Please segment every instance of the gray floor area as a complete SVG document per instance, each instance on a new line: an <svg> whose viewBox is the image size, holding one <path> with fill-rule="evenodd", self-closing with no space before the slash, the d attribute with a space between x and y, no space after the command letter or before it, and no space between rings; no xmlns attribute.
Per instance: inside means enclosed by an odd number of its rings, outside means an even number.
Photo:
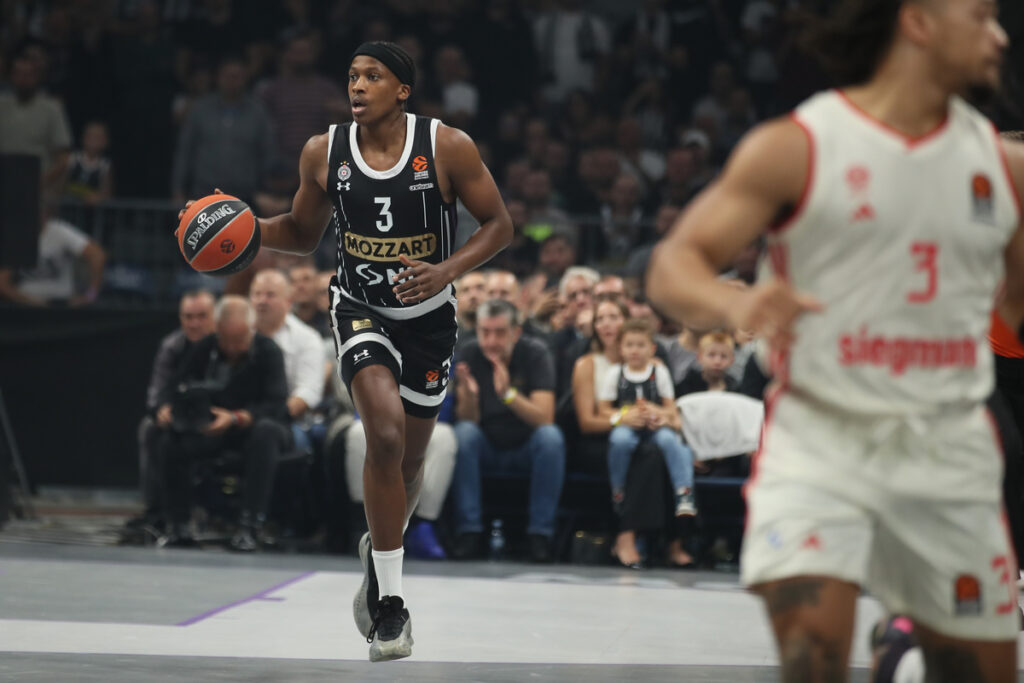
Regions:
<svg viewBox="0 0 1024 683"><path fill-rule="evenodd" d="M632 572L611 567L537 566L507 563L407 563L405 587L417 641L412 659L373 666L366 661L367 647L351 624L350 599L362 576L357 558L266 554L243 556L217 552L13 543L0 532L0 681L484 681L549 681L553 682L656 681L737 682L777 680L774 654L760 606L738 586L735 574L669 571ZM861 603L852 681L866 681L864 633L880 610L866 597Z"/></svg>
<svg viewBox="0 0 1024 683"><path fill-rule="evenodd" d="M129 681L152 683L167 681L244 681L263 682L378 681L420 683L459 681L489 683L556 682L619 683L623 681L649 682L726 683L764 683L778 681L774 667L619 665L530 665L473 663L434 663L396 662L380 665L359 662L297 661L248 661L235 659L209 658L201 660L184 658L77 655L4 655L0 662L0 680L33 682L70 681L86 682ZM851 683L867 683L867 670L856 670L851 678Z"/></svg>

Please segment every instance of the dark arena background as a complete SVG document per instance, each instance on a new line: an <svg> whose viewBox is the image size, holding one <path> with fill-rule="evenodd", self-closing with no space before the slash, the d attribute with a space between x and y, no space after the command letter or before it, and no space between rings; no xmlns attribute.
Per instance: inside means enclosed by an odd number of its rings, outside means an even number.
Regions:
<svg viewBox="0 0 1024 683"><path fill-rule="evenodd" d="M674 517L669 476L656 452L641 447L634 456L628 485L649 499L643 511L613 509L605 458L608 434L582 434L572 402L574 361L587 352L602 301L614 300L650 324L676 387L694 365L699 337L658 314L645 299L644 276L652 248L696 194L714 180L744 133L832 84L800 40L806 24L834 4L823 0L0 0L0 681L777 681L777 658L764 609L740 586L737 569L745 514L741 488L750 472L750 446L731 457L697 458L697 517ZM260 218L287 212L299 181L298 159L307 139L353 119L346 88L351 52L364 41L393 41L412 56L418 73L407 110L468 132L500 189L516 230L513 242L475 277L459 281L460 350L480 300L503 297L520 309L526 332L545 343L556 375L556 425L565 438L565 470L549 557L537 557L527 530L530 470L485 472L481 482L484 530L475 547L458 534L456 496L464 483L453 390L439 418L451 443L438 445L433 510L420 509L405 535L406 594L416 616L416 650L408 661L370 665L349 604L363 574L355 547L364 530L358 416L338 376L326 294L339 255L333 226L308 258L263 250L242 275L204 277L187 266L173 235L184 203L220 190L244 200ZM196 340L213 332L213 300L227 294L250 296L255 271L283 271L281 291L293 313L321 335L319 391L291 421L291 435L276 464L266 525L255 551L233 544L246 493L245 453L228 447L193 463L188 544L168 535L159 470L161 397L172 396L184 413L189 388L172 383L188 324L200 325ZM1024 2L1003 0L999 17L1010 38L1002 92L975 102L1003 130L1024 129ZM851 680L868 681L869 630L883 609L867 594L859 600ZM754 342L736 334L729 380L743 388ZM755 244L728 269L728 276L752 284L763 245ZM466 242L478 225L460 204L453 251ZM623 513L639 520L624 537ZM759 402L763 383L747 393Z"/></svg>

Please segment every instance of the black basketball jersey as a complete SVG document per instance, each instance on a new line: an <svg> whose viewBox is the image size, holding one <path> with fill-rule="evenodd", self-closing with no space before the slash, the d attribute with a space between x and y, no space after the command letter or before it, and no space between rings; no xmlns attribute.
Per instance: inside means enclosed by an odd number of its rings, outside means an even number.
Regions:
<svg viewBox="0 0 1024 683"><path fill-rule="evenodd" d="M395 319L409 319L427 313L454 299L454 291L451 285L426 301L406 305L399 302L393 291L395 275L404 269L399 256L436 264L449 257L456 226L456 205L444 201L437 183L434 150L438 120L407 114L406 142L401 158L395 166L385 171L375 171L364 162L357 143L357 126L355 122L330 126L328 192L334 205L338 261L337 279L343 295L354 301L367 305L383 316Z"/></svg>
<svg viewBox="0 0 1024 683"><path fill-rule="evenodd" d="M620 367L617 389L617 396L614 406L619 407L633 405L641 398L653 403L661 404L661 397L657 386L656 367L652 363L648 377L641 382L633 382L625 376L625 365Z"/></svg>

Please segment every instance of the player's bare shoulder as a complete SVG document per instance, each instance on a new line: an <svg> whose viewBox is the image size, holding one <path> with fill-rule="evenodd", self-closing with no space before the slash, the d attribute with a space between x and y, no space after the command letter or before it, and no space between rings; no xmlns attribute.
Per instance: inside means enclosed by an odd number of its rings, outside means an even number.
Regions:
<svg viewBox="0 0 1024 683"><path fill-rule="evenodd" d="M300 155L300 174L303 180L307 178L314 180L322 188L326 189L328 169L328 152L330 140L329 132L310 137L305 144Z"/></svg>
<svg viewBox="0 0 1024 683"><path fill-rule="evenodd" d="M722 181L739 186L764 198L777 201L780 205L795 204L802 195L813 174L814 143L809 129L791 115L769 120L754 127L738 144L723 172Z"/></svg>
<svg viewBox="0 0 1024 683"><path fill-rule="evenodd" d="M460 180L481 172L482 163L479 152L473 139L466 133L460 129L439 123L436 135L435 162L438 170L439 188L446 201L454 201L455 187Z"/></svg>

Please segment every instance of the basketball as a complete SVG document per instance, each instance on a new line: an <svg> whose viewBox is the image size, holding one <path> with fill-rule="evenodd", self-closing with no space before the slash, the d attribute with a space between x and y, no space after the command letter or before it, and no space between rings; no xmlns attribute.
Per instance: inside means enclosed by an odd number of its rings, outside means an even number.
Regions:
<svg viewBox="0 0 1024 683"><path fill-rule="evenodd" d="M197 200L183 214L175 233L178 239L179 247L186 261L197 271L212 275L229 275L245 269L252 261L261 246L261 235L258 222L246 203L233 196L225 194L212 194Z"/></svg>

